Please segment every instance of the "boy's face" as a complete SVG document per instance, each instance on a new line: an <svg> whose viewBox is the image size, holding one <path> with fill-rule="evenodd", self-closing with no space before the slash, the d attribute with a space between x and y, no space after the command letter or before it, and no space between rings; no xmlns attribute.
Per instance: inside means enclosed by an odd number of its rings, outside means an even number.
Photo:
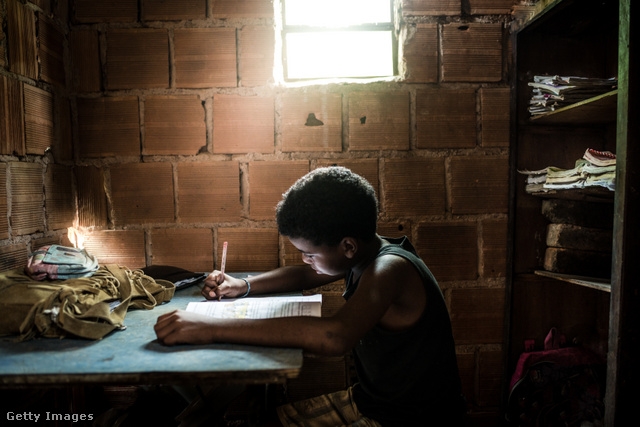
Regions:
<svg viewBox="0 0 640 427"><path fill-rule="evenodd" d="M345 256L344 252L341 245L331 246L324 245L318 246L303 238L289 238L290 242L301 252L303 262L311 266L318 274L337 275L345 273L350 267L349 262L349 258Z"/></svg>

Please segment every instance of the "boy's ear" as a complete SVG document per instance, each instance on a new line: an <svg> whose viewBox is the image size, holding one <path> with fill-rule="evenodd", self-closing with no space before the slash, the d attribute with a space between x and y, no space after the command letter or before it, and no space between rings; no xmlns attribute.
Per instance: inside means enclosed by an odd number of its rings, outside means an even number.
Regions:
<svg viewBox="0 0 640 427"><path fill-rule="evenodd" d="M342 240L340 245L342 249L345 256L350 259L354 258L357 252L358 248L358 241L354 238L350 237L346 237Z"/></svg>

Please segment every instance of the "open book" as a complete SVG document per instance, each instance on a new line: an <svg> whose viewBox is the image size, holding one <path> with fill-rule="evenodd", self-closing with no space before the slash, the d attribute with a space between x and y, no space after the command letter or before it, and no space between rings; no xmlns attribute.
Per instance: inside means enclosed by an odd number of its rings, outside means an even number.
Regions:
<svg viewBox="0 0 640 427"><path fill-rule="evenodd" d="M307 296L289 296L255 297L196 302L190 302L187 307L187 311L198 313L219 318L252 319L281 317L304 316L310 316L321 317L321 312L322 294Z"/></svg>

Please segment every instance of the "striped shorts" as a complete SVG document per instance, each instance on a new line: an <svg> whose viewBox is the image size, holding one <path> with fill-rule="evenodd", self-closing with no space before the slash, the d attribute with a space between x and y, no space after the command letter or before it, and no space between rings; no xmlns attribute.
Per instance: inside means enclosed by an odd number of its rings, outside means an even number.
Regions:
<svg viewBox="0 0 640 427"><path fill-rule="evenodd" d="M325 427L352 426L357 427L381 427L381 424L360 414L353 399L351 387L346 390L340 391L284 405L277 408L277 412L281 422L284 426Z"/></svg>

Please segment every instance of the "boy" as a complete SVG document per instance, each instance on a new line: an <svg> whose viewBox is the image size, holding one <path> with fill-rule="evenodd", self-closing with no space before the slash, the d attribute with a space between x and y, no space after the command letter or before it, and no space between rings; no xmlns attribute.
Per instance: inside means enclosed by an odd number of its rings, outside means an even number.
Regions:
<svg viewBox="0 0 640 427"><path fill-rule="evenodd" d="M300 348L319 355L336 356L353 350L358 382L348 390L278 408L278 414L283 425L415 425L452 426L459 425L464 412L449 316L440 290L434 278L406 238L389 240L376 234L378 203L373 187L363 178L342 167L329 167L314 170L297 181L284 195L276 210L278 229L301 253L305 265L284 267L252 277L249 281L214 272L207 278L202 293L208 299L310 289L345 278L344 306L332 317L303 317L267 319L219 319L178 311L160 316L155 327L158 340L164 344L225 342Z"/></svg>

